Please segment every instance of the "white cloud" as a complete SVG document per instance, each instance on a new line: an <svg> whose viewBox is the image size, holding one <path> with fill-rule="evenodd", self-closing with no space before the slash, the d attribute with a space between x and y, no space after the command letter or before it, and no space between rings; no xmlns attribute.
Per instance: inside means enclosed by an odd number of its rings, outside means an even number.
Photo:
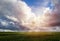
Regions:
<svg viewBox="0 0 60 41"><path fill-rule="evenodd" d="M7 26L9 24L5 21L2 22L3 21L1 21L1 24L4 26Z"/></svg>
<svg viewBox="0 0 60 41"><path fill-rule="evenodd" d="M12 16L6 16L7 18L17 22L19 22L18 19Z"/></svg>

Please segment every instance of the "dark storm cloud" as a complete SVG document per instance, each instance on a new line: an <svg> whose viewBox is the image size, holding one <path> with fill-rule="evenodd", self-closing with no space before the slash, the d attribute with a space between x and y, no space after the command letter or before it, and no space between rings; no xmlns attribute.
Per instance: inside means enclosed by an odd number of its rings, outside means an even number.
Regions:
<svg viewBox="0 0 60 41"><path fill-rule="evenodd" d="M60 0L54 0L53 3L55 7L54 11L52 11L52 15L51 16L54 20L54 22L49 23L53 26L60 26Z"/></svg>

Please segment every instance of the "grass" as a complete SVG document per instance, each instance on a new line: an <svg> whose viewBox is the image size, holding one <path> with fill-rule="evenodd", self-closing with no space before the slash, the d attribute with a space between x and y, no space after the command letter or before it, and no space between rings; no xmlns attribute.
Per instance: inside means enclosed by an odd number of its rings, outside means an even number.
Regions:
<svg viewBox="0 0 60 41"><path fill-rule="evenodd" d="M0 41L60 41L60 32L0 32Z"/></svg>

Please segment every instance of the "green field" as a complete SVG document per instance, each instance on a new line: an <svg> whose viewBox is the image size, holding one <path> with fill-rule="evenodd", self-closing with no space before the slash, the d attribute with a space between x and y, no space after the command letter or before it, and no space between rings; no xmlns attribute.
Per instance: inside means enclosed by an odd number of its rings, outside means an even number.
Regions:
<svg viewBox="0 0 60 41"><path fill-rule="evenodd" d="M0 41L60 41L60 32L0 32Z"/></svg>

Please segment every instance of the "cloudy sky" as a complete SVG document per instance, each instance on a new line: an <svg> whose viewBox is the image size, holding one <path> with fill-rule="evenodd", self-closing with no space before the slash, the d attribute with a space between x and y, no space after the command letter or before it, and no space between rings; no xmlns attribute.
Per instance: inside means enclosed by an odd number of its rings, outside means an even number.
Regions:
<svg viewBox="0 0 60 41"><path fill-rule="evenodd" d="M59 19L60 15L60 11L59 13L60 7L60 2L59 4L60 0L0 0L0 30L6 29L4 30L6 31L7 30L11 31L9 30L13 30L14 32L14 30L21 31L60 31L60 17Z"/></svg>

